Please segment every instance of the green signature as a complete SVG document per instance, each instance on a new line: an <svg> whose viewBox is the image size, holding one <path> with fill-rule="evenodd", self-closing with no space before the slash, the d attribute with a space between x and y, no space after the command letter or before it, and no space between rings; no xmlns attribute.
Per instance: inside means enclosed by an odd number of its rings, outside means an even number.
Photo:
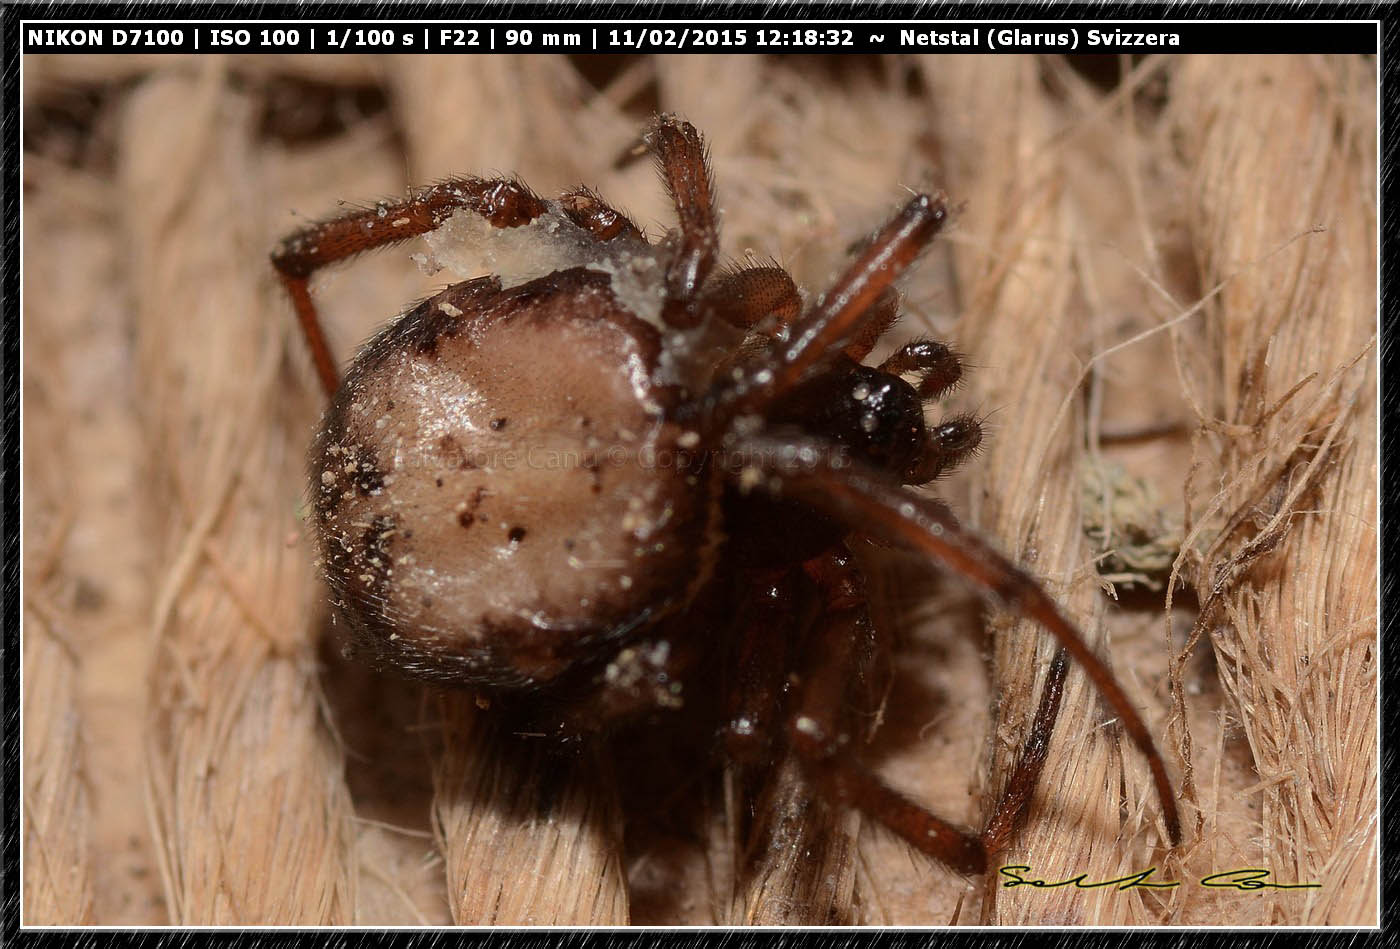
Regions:
<svg viewBox="0 0 1400 949"><path fill-rule="evenodd" d="M1028 876L1032 868L1027 865L1009 865L1000 868L999 873L1006 878L1002 885L1003 889L1024 886L1042 889L1069 887L1080 889L1095 889L1109 887L1119 890L1136 889L1172 889L1181 885L1181 881L1168 881L1151 879L1158 869L1154 866L1137 873L1112 879L1089 882L1085 874L1058 881L1049 881ZM1280 883L1270 879L1271 871L1263 868L1241 868L1216 873L1200 878L1197 884L1203 887L1251 891L1267 889L1287 889L1320 888L1321 883Z"/></svg>

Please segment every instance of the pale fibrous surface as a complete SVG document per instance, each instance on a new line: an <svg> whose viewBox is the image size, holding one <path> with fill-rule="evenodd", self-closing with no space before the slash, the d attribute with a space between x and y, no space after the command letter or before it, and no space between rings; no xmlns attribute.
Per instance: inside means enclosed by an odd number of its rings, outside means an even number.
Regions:
<svg viewBox="0 0 1400 949"><path fill-rule="evenodd" d="M1377 915L1375 228L1375 60L1356 57L1149 57L1126 68L1052 57L772 58L343 57L26 57L24 62L23 918L26 923L383 925L842 922L882 924L1372 925ZM891 346L925 333L952 342L973 368L948 407L988 418L984 451L942 491L955 513L1040 577L1111 664L1167 754L1186 819L1186 845L1165 855L1145 768L1075 671L1028 824L1006 857L1042 878L1106 880L1155 866L1174 891L1002 888L934 866L888 835L788 793L772 801L776 821L807 819L752 889L735 887L724 781L672 781L710 772L647 745L554 768L535 745L497 742L469 692L436 691L345 662L316 571L305 455L324 404L266 254L285 233L339 209L458 174L515 174L545 197L586 183L656 236L675 222L651 166L627 160L642 124L656 111L677 110L709 136L727 261L777 259L806 288L821 290L853 246L913 190L945 189L958 210L954 231L910 274ZM1019 748L1049 651L1039 630L1005 621L910 557L866 549L876 622L900 640L866 757L893 786L971 828L982 820ZM445 283L503 272L513 285L580 259L642 323L655 314L654 250L601 260L560 228L521 256L467 217L433 239L377 253L317 276L315 291L341 361L416 300L437 300ZM499 608L581 599L553 511L541 509L517 545L486 502L490 525L428 524L499 565L535 555L554 575L502 583ZM580 355L618 342L568 328L493 342L549 359L598 406L636 421L637 445L685 437L647 426L646 394L585 371ZM1087 512L1083 470L1150 482L1165 516L1142 512L1153 563L1103 556L1117 536L1112 504ZM668 509L658 494L630 512L626 464L596 502L586 468L542 469L553 493L607 505L618 532L590 540L602 556ZM386 416L388 393L374 392L348 441L439 462L441 449ZM538 408L501 391L511 413L459 412L455 435L490 448ZM1261 866L1291 890L1206 889L1203 876ZM1175 545L1173 606L1120 574L1157 571ZM452 490L474 495L473 471L455 467ZM409 358L399 386L426 368Z"/></svg>

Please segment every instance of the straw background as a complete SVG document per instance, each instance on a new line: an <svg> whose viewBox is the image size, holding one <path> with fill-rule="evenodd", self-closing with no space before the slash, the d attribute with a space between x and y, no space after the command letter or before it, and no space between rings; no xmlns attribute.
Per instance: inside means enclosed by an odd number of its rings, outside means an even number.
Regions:
<svg viewBox="0 0 1400 949"><path fill-rule="evenodd" d="M145 57L28 57L24 63L24 922L32 924L862 923L1371 925L1377 919L1376 279L1375 64L1364 58L873 58ZM1107 879L1156 866L1176 890L1009 890L956 876L861 819L813 804L794 844L736 883L718 767L676 798L599 746L567 765L497 735L471 698L381 676L339 657L303 525L304 456L322 399L266 256L276 239L304 222L455 173L516 173L545 196L587 182L657 235L673 218L649 164L618 162L655 109L683 112L710 140L728 257L774 256L814 290L911 189L944 188L959 209L954 226L904 283L906 315L882 349L930 332L968 354L968 379L941 409L987 416L985 450L936 491L1065 604L1143 711L1177 781L1187 841L1169 857L1146 765L1075 670L1026 829L1000 862L1031 865L1042 879ZM963 586L891 551L868 551L876 617L899 641L893 685L865 756L891 782L949 819L976 826L994 805L1030 718L1052 646L1044 632L983 607ZM411 263L412 242L321 274L312 285L340 356L435 285ZM1244 891L1199 887L1201 876L1245 866L1320 888ZM782 785L795 808L808 806L794 771Z"/></svg>

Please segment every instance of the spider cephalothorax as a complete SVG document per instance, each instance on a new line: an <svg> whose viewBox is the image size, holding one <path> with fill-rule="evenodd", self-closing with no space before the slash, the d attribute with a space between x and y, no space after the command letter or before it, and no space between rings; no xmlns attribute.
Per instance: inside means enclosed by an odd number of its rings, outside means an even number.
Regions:
<svg viewBox="0 0 1400 949"><path fill-rule="evenodd" d="M930 482L976 449L982 430L969 415L927 426L922 405L958 382L962 363L948 347L925 339L908 344L875 368L861 364L899 313L893 282L942 227L948 211L942 196L917 195L871 238L832 287L806 307L787 273L774 265L717 272L718 237L711 179L700 135L688 123L663 114L644 136L675 202L681 226L653 245L630 220L584 188L544 201L514 179L453 179L389 203L306 228L284 241L272 258L296 307L331 404L312 452L312 489L323 565L337 611L377 660L416 675L473 686L540 731L573 738L651 710L683 705L691 672L729 662L720 728L728 752L754 761L777 740L796 751L818 790L863 810L920 849L960 870L976 872L1005 844L1038 779L1068 657L1079 660L1153 766L1169 836L1179 839L1178 819L1165 770L1140 718L1105 667L1033 579L958 525L944 506L905 488ZM1010 789L980 835L956 829L889 789L856 761L840 708L875 646L861 577L845 545L853 533L921 550L1050 630L1062 644ZM424 234L444 266L464 243L490 264L491 275L454 284L401 316L362 348L342 380L322 336L307 285L314 270L364 250ZM784 596L800 584L817 603L815 611L783 610ZM716 616L733 624L717 635Z"/></svg>

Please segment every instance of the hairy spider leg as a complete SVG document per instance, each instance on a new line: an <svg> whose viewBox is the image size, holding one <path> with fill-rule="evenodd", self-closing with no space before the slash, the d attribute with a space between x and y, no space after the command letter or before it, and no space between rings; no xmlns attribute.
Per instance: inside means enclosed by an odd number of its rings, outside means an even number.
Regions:
<svg viewBox="0 0 1400 949"><path fill-rule="evenodd" d="M907 485L924 485L948 473L973 455L981 444L983 433L980 421L971 413L964 413L946 419L928 428L925 435L922 454L915 468L904 480Z"/></svg>
<svg viewBox="0 0 1400 949"><path fill-rule="evenodd" d="M862 527L862 532L923 552L997 597L1010 610L1041 625L1054 635L1064 649L1079 663L1148 762L1162 809L1168 835L1173 845L1181 843L1180 822L1173 790L1163 761L1141 717L1112 674L1036 581L977 537L962 529L944 508L906 490L881 473L846 457L834 456L830 446L820 441L776 439L759 435L741 440L734 448L737 471L755 471L759 476L755 484L776 495L791 497Z"/></svg>
<svg viewBox="0 0 1400 949"><path fill-rule="evenodd" d="M619 237L641 241L645 239L641 231L629 217L611 206L597 193L585 187L562 193L559 199L560 207L573 222L591 233L599 241L605 243Z"/></svg>
<svg viewBox="0 0 1400 949"><path fill-rule="evenodd" d="M669 326L695 326L704 317L698 302L699 291L713 267L718 251L718 223L715 208L713 178L704 141L694 126L671 113L658 115L642 139L655 157L658 170L676 209L679 222L676 250L666 272L666 300L662 315Z"/></svg>
<svg viewBox="0 0 1400 949"><path fill-rule="evenodd" d="M386 202L307 226L286 238L270 256L291 299L326 395L333 395L339 387L339 372L309 291L309 279L317 270L376 248L394 244L436 229L461 208L474 211L497 227L514 227L528 223L546 211L546 203L518 181L504 178L486 179L471 177L450 179L417 191L404 201Z"/></svg>
<svg viewBox="0 0 1400 949"><path fill-rule="evenodd" d="M843 350L846 356L856 363L863 363L880 339L898 320L900 299L898 291L892 286L887 286L874 301L856 333Z"/></svg>
<svg viewBox="0 0 1400 949"><path fill-rule="evenodd" d="M917 339L906 344L882 362L878 367L881 371L897 375L919 373L920 379L917 390L921 396L927 399L937 398L952 389L961 380L963 368L961 355L943 343L928 339Z"/></svg>
<svg viewBox="0 0 1400 949"><path fill-rule="evenodd" d="M784 269L776 266L761 266L728 271L710 281L701 295L699 308L703 315L712 315L742 329L757 329L773 335L796 320L801 310L801 298L791 277ZM772 324L762 324L763 320L772 317Z"/></svg>

